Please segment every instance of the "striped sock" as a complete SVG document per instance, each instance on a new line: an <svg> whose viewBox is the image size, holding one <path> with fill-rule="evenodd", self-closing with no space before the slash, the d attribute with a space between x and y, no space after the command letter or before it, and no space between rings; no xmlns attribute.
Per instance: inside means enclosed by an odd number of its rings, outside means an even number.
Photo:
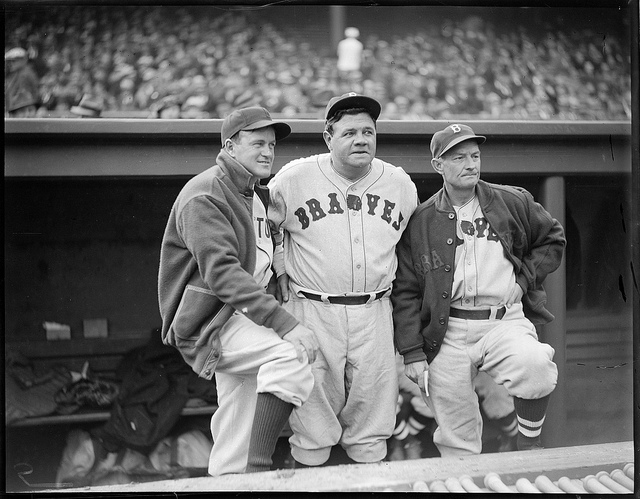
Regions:
<svg viewBox="0 0 640 499"><path fill-rule="evenodd" d="M514 396L514 403L518 421L518 450L528 450L534 448L540 447L540 437L542 428L545 418L550 395L537 399L522 399Z"/></svg>
<svg viewBox="0 0 640 499"><path fill-rule="evenodd" d="M507 436L512 437L516 436L518 432L518 422L515 410L508 415L498 419L494 420L494 422L502 433Z"/></svg>
<svg viewBox="0 0 640 499"><path fill-rule="evenodd" d="M272 464L272 457L278 439L293 409L293 404L284 401L270 393L258 393L253 425L249 448L248 461L245 473L251 473L269 471Z"/></svg>

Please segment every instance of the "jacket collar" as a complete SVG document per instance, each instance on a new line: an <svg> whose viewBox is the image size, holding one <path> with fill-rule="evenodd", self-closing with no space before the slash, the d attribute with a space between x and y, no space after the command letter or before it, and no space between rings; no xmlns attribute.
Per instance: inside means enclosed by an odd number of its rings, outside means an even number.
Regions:
<svg viewBox="0 0 640 499"><path fill-rule="evenodd" d="M250 173L245 167L228 154L226 150L222 149L221 150L216 159L217 163L224 172L241 193L246 196L252 196L258 178Z"/></svg>
<svg viewBox="0 0 640 499"><path fill-rule="evenodd" d="M493 196L493 192L485 181L479 180L475 191L480 205L483 209L491 203ZM449 196L444 185L438 194L438 195L435 201L437 211L448 212L453 211L453 207Z"/></svg>

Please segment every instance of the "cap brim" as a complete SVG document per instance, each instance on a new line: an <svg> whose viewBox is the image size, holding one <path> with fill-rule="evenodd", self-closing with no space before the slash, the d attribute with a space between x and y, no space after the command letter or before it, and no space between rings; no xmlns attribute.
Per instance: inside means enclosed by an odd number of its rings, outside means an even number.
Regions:
<svg viewBox="0 0 640 499"><path fill-rule="evenodd" d="M345 109L363 108L367 110L374 120L377 120L381 111L381 106L376 100L365 96L357 95L353 96L347 97L338 101L327 110L325 119L327 120L334 116L338 112Z"/></svg>
<svg viewBox="0 0 640 499"><path fill-rule="evenodd" d="M456 138L449 143L440 153L438 157L440 157L451 148L460 143L469 140L476 140L480 145L486 141L486 136L472 135L474 136L461 136Z"/></svg>
<svg viewBox="0 0 640 499"><path fill-rule="evenodd" d="M291 127L287 124L283 122L276 122L268 120L260 120L246 127L242 128L242 130L254 130L270 126L274 128L276 137L276 140L281 140L287 137L291 132Z"/></svg>

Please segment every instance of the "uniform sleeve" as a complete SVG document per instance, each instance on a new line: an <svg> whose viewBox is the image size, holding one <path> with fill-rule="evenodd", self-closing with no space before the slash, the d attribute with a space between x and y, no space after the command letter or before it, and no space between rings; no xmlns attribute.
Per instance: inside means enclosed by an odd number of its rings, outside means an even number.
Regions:
<svg viewBox="0 0 640 499"><path fill-rule="evenodd" d="M284 252L284 232L282 225L286 216L286 203L280 189L280 177L276 176L268 183L270 199L267 218L268 218L272 237L274 244L273 269L278 278L285 273Z"/></svg>
<svg viewBox="0 0 640 499"><path fill-rule="evenodd" d="M561 262L566 242L563 226L547 212L539 203L535 202L530 193L525 192L527 203L530 232L529 237L529 250L522 260L522 266L516 280L525 291L538 288L549 274L557 269Z"/></svg>
<svg viewBox="0 0 640 499"><path fill-rule="evenodd" d="M281 336L297 325L298 321L281 307L275 298L267 293L256 281L253 276L242 267L239 257L239 247L248 241L239 241L230 221L229 207L208 196L198 196L186 203L179 215L178 226L183 242L194 257L203 280L218 298L246 316L257 324L272 328Z"/></svg>
<svg viewBox="0 0 640 499"><path fill-rule="evenodd" d="M396 248L398 260L398 265L392 291L391 298L393 307L394 339L397 350L403 357L406 364L427 359L423 349L423 342L421 319L422 294L417 276L414 268L411 249L410 225L401 238Z"/></svg>

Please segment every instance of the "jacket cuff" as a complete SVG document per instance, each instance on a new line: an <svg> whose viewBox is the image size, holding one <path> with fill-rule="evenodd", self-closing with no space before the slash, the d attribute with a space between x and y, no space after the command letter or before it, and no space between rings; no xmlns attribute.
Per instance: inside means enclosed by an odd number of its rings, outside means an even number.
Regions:
<svg viewBox="0 0 640 499"><path fill-rule="evenodd" d="M409 351L402 354L404 359L404 365L416 362L424 361L428 360L427 359L426 355L422 349L416 349Z"/></svg>
<svg viewBox="0 0 640 499"><path fill-rule="evenodd" d="M267 321L265 321L264 326L274 329L281 338L299 324L299 321L281 306L278 306L271 315Z"/></svg>

